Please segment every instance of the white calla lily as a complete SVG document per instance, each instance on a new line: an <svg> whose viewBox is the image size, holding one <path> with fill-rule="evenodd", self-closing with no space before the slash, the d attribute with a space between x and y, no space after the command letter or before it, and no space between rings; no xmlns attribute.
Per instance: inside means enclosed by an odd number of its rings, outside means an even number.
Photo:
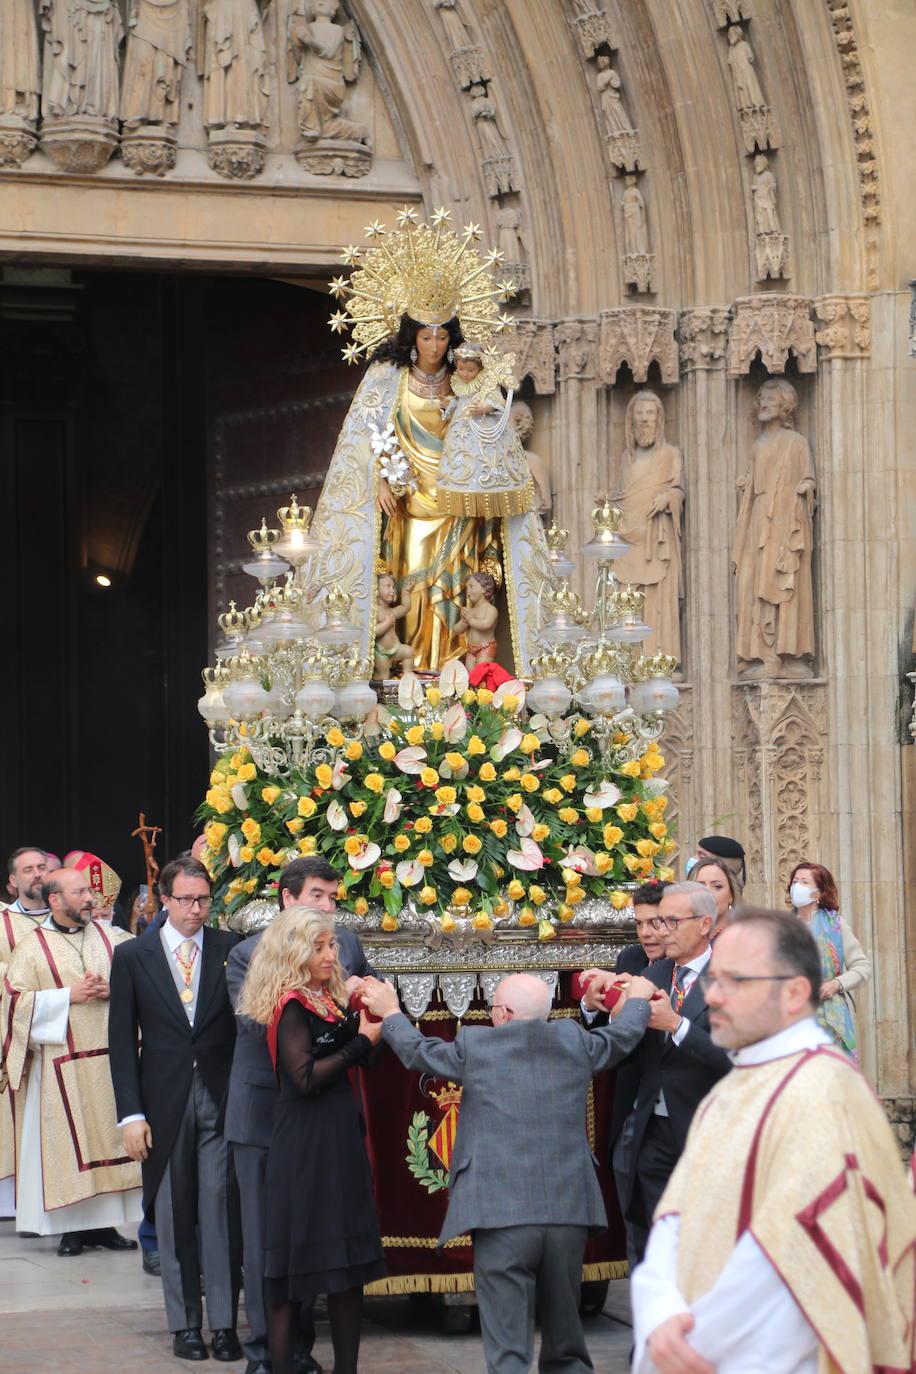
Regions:
<svg viewBox="0 0 916 1374"><path fill-rule="evenodd" d="M466 737L468 725L466 713L462 704L454 704L445 714L443 718L443 732L445 741L449 743L458 743Z"/></svg>
<svg viewBox="0 0 916 1374"><path fill-rule="evenodd" d="M398 683L398 702L402 709L409 710L420 706L425 699L422 685L418 677L413 673L404 673Z"/></svg>
<svg viewBox="0 0 916 1374"><path fill-rule="evenodd" d="M348 825L348 817L346 812L340 802L335 799L329 803L325 813L328 825L335 831L343 831L347 829Z"/></svg>
<svg viewBox="0 0 916 1374"><path fill-rule="evenodd" d="M332 773L332 781L331 785L334 790L341 790L351 779L348 770L347 760L339 759L334 765Z"/></svg>
<svg viewBox="0 0 916 1374"><path fill-rule="evenodd" d="M230 790L233 802L240 811L247 811L248 807L248 797L246 787L241 783L235 783Z"/></svg>
<svg viewBox="0 0 916 1374"><path fill-rule="evenodd" d="M506 698L511 696L517 699L516 711L523 707L526 699L526 689L524 683L517 679L510 679L499 687L495 693L492 704L495 709L501 708Z"/></svg>
<svg viewBox="0 0 916 1374"><path fill-rule="evenodd" d="M237 833L232 833L228 839L228 852L231 864L235 867L241 866L242 861L240 852L245 843L244 837Z"/></svg>
<svg viewBox="0 0 916 1374"><path fill-rule="evenodd" d="M386 795L385 807L383 814L383 820L385 824L392 824L399 817L402 807L402 794L394 787L390 787Z"/></svg>
<svg viewBox="0 0 916 1374"><path fill-rule="evenodd" d="M394 761L397 768L404 774L417 775L422 771L427 755L426 750L419 746L409 746L399 751L395 756Z"/></svg>
<svg viewBox="0 0 916 1374"><path fill-rule="evenodd" d="M490 751L490 755L494 762L500 762L510 753L516 749L523 739L523 732L515 726L507 726L501 733L500 738Z"/></svg>
<svg viewBox="0 0 916 1374"><path fill-rule="evenodd" d="M606 779L602 779L596 788L585 792L583 796L583 805L588 808L606 809L616 804L624 795L618 787Z"/></svg>
<svg viewBox="0 0 916 1374"><path fill-rule="evenodd" d="M507 854L508 861L513 867L525 871L536 871L544 866L544 858L540 848L531 838L522 838L520 850L510 850Z"/></svg>
<svg viewBox="0 0 916 1374"><path fill-rule="evenodd" d="M415 886L424 880L425 870L424 866L416 860L405 860L398 863L395 869L395 875L402 886L409 887Z"/></svg>
<svg viewBox="0 0 916 1374"><path fill-rule="evenodd" d="M440 672L439 683L439 688L444 697L461 697L469 686L469 677L467 669L461 659L453 659L445 664Z"/></svg>
<svg viewBox="0 0 916 1374"><path fill-rule="evenodd" d="M535 817L528 806L523 803L516 814L516 818L515 827L518 834L522 838L530 836L537 822Z"/></svg>
<svg viewBox="0 0 916 1374"><path fill-rule="evenodd" d="M463 882L472 880L476 877L479 866L475 860L464 860L454 859L448 865L447 873L456 881Z"/></svg>
<svg viewBox="0 0 916 1374"><path fill-rule="evenodd" d="M349 856L349 865L353 870L361 871L375 864L381 855L381 848L376 843L366 843L357 854Z"/></svg>

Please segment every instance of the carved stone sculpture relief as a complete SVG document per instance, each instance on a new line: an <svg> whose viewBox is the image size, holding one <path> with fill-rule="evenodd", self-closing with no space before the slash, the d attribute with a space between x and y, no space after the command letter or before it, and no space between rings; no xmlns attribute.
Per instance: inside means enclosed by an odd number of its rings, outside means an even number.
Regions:
<svg viewBox="0 0 916 1374"><path fill-rule="evenodd" d="M741 680L811 677L815 649L812 576L813 520L816 503L816 486L813 459L807 439L794 428L798 409L798 394L785 378L771 378L758 389L753 411L762 429L751 450L749 465L738 484L742 496L731 557L736 570L737 652Z"/></svg>
<svg viewBox="0 0 916 1374"><path fill-rule="evenodd" d="M481 50L458 0L433 0L433 7L438 12L444 31L449 53L449 60L457 83L463 90L476 83L485 83L491 79L484 65Z"/></svg>
<svg viewBox="0 0 916 1374"><path fill-rule="evenodd" d="M496 248L503 253L503 260L500 266L501 278L512 280L517 296L528 290L532 284L522 226L522 211L518 205L510 204L504 206L495 213L494 220L497 231Z"/></svg>
<svg viewBox="0 0 916 1374"><path fill-rule="evenodd" d="M810 317L811 302L805 297L771 293L739 298L735 303L735 312L729 335L727 359L729 377L735 377L747 373L757 352L769 373L781 373L791 352L796 358L799 372L814 372L818 366L814 329Z"/></svg>
<svg viewBox="0 0 916 1374"><path fill-rule="evenodd" d="M304 142L296 149L296 160L307 170L316 174L341 174L352 177L365 175L371 167L370 134L367 126L347 116L345 112L349 86L357 81L361 60L361 40L354 21L336 22L340 8L337 0L298 0L288 19L287 79L296 85L299 129Z"/></svg>
<svg viewBox="0 0 916 1374"><path fill-rule="evenodd" d="M535 486L535 508L539 514L547 514L552 506L552 493L549 461L530 450L527 445L534 428L534 418L530 408L525 401L518 400L513 402L510 414L513 426L525 453Z"/></svg>
<svg viewBox="0 0 916 1374"><path fill-rule="evenodd" d="M643 166L638 134L623 102L620 77L617 71L612 67L608 56L602 54L597 57L596 87L605 123L608 149L611 162L619 168L632 172Z"/></svg>
<svg viewBox="0 0 916 1374"><path fill-rule="evenodd" d="M876 286L879 251L877 228L881 221L881 202L876 139L865 81L865 75L859 55L859 42L848 0L825 0L845 80L850 119L858 160L860 201L866 226L865 240L866 284L870 289Z"/></svg>
<svg viewBox="0 0 916 1374"><path fill-rule="evenodd" d="M775 175L770 168L768 158L760 153L754 160L754 175L751 188L755 231L755 249L757 280L763 280L767 278L780 279L788 276L788 237L782 231L778 208L778 188Z"/></svg>
<svg viewBox="0 0 916 1374"><path fill-rule="evenodd" d="M521 384L525 376L530 376L538 394L553 394L556 389L556 360L554 327L551 322L526 319L516 319L512 330L496 338L495 345L515 355L514 372L517 386Z"/></svg>
<svg viewBox="0 0 916 1374"><path fill-rule="evenodd" d="M654 279L655 259L650 250L650 244L646 206L635 175L627 174L624 179L625 188L621 198L624 240L624 283L640 293L653 292L655 288Z"/></svg>
<svg viewBox="0 0 916 1374"><path fill-rule="evenodd" d="M471 109L481 157L481 165L487 192L492 198L519 190L514 162L506 137L501 126L495 102L485 86L479 85L471 88Z"/></svg>
<svg viewBox="0 0 916 1374"><path fill-rule="evenodd" d="M39 12L44 33L44 54L42 84L42 146L62 172L95 172L108 162L118 143L119 73L119 47L123 33L121 17L116 0L41 0Z"/></svg>
<svg viewBox="0 0 916 1374"><path fill-rule="evenodd" d="M721 28L728 24L734 24L743 19L751 18L748 0L709 0L710 7L717 27Z"/></svg>
<svg viewBox="0 0 916 1374"><path fill-rule="evenodd" d="M596 51L603 47L614 49L618 48L619 44L612 33L608 17L602 5L596 0L569 0L574 25L578 35L581 49L586 59L592 59Z"/></svg>
<svg viewBox="0 0 916 1374"><path fill-rule="evenodd" d="M39 110L40 78L38 39L33 0L7 0L7 4L0 14L0 166L19 166L34 150L37 142L36 129Z"/></svg>
<svg viewBox="0 0 916 1374"><path fill-rule="evenodd" d="M822 325L815 335L816 341L821 347L823 356L830 360L841 358L864 358L870 355L871 332L870 327L870 302L867 296L852 296L830 295L816 299L814 303L815 312Z"/></svg>
<svg viewBox="0 0 916 1374"><path fill-rule="evenodd" d="M662 382L667 385L676 382L679 376L678 350L675 332L677 321L676 312L651 306L632 305L602 312L600 322L599 377L606 384L613 384L622 363L628 365L636 382L645 382L652 362L658 363Z"/></svg>
<svg viewBox="0 0 916 1374"><path fill-rule="evenodd" d="M264 167L267 106L269 93L267 52L259 0L206 0L199 15L203 25L203 34L198 36L199 65L204 80L203 117L209 140L208 159L212 168L226 178L249 179L258 174Z"/></svg>
<svg viewBox="0 0 916 1374"><path fill-rule="evenodd" d="M728 50L727 57L737 109L739 114L745 151L750 154L756 149L777 148L778 144L774 119L763 93L755 68L755 54L743 30L738 24L732 24L727 31Z"/></svg>
<svg viewBox="0 0 916 1374"><path fill-rule="evenodd" d="M728 331L731 312L729 307L697 307L680 313L678 328L681 367L685 371L717 368L724 365Z"/></svg>
<svg viewBox="0 0 916 1374"><path fill-rule="evenodd" d="M125 165L138 173L150 172L161 175L175 166L180 108L181 81L190 56L192 43L188 0L136 0L130 12L120 108L123 127L121 155Z"/></svg>
<svg viewBox="0 0 916 1374"><path fill-rule="evenodd" d="M653 635L641 646L644 653L651 654L662 651L681 659L680 604L682 593L681 529L685 491L683 463L680 449L666 442L664 405L656 393L643 389L630 398L625 417L625 450L621 460L622 495L620 503L623 514L620 533L631 546L631 551L615 562L614 573L622 583L631 583L645 593L644 621L653 627Z"/></svg>
<svg viewBox="0 0 916 1374"><path fill-rule="evenodd" d="M559 381L592 380L595 376L598 330L597 322L590 320L565 320L557 323L554 332L557 350Z"/></svg>

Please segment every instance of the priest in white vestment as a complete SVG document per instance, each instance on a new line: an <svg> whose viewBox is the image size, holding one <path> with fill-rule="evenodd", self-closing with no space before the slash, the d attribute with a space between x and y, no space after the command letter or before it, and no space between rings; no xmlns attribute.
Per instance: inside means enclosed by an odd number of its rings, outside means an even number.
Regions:
<svg viewBox="0 0 916 1374"><path fill-rule="evenodd" d="M916 1275L916 1202L906 1183L899 1148L880 1104L858 1068L836 1048L814 1019L822 973L815 944L801 922L786 913L750 910L733 920L717 938L704 980L713 1041L731 1052L735 1068L708 1093L693 1119L685 1151L657 1208L645 1260L634 1272L632 1287L636 1342L633 1374L909 1374L914 1365L914 1279Z"/></svg>

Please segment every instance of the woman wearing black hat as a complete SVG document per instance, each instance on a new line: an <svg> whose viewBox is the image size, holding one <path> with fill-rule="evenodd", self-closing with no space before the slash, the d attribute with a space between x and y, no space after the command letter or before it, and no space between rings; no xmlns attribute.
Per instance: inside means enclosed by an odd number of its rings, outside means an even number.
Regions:
<svg viewBox="0 0 916 1374"><path fill-rule="evenodd" d="M726 836L712 835L698 841L695 855L688 859L685 870L685 877L692 878L696 863L701 859L710 857L724 861L725 865L737 879L741 889L745 886L747 878L745 863L745 850L738 841Z"/></svg>

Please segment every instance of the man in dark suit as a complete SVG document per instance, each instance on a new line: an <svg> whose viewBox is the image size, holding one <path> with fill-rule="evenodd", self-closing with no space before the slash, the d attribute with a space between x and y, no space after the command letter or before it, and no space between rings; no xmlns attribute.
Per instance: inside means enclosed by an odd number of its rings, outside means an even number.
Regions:
<svg viewBox="0 0 916 1374"><path fill-rule="evenodd" d="M592 1076L616 1062L638 1041L648 1020L651 985L639 976L632 980L624 1008L611 1026L589 1033L571 1018L549 1022L550 990L534 975L518 974L503 979L493 991L492 1027L461 1028L453 1042L424 1037L400 1011L392 985L368 979L362 991L369 1010L383 1017L383 1037L406 1066L464 1086L451 1162L448 1209L438 1244L469 1231L474 1241L474 1272L487 1368L493 1374L523 1374L531 1365L535 1303L541 1312L541 1369L586 1374L592 1371L578 1307L583 1253L589 1232L604 1229L606 1214L584 1126L585 1097Z"/></svg>
<svg viewBox="0 0 916 1374"><path fill-rule="evenodd" d="M235 1018L226 983L226 962L238 936L207 926L212 894L207 869L196 859L184 855L166 865L159 880L168 916L140 937L117 946L110 979L109 1054L117 1107L126 1153L143 1164L144 1209L155 1220L167 1317L176 1356L194 1361L209 1357L202 1336L201 1270L205 1285L213 1357L233 1361L243 1356L235 1331L240 1280L241 1242L237 1194L229 1148L222 1132L221 1120L236 1035Z"/></svg>
<svg viewBox="0 0 916 1374"><path fill-rule="evenodd" d="M263 1233L265 1168L278 1089L276 1076L266 1044L266 1027L240 1017L229 1085L225 1133L232 1146L241 1200L246 1308L251 1335L243 1345L248 1359L246 1374L270 1374L263 1291ZM299 903L330 913L335 912L340 873L318 856L296 859L282 872L278 885L278 903L281 911ZM335 929L341 962L347 974L349 990L372 972L357 936L339 924ZM231 1001L236 1005L252 955L263 933L259 931L232 949L226 968ZM297 1374L320 1374L320 1368L310 1355L314 1334L310 1312L303 1304L300 1348L297 1354Z"/></svg>

